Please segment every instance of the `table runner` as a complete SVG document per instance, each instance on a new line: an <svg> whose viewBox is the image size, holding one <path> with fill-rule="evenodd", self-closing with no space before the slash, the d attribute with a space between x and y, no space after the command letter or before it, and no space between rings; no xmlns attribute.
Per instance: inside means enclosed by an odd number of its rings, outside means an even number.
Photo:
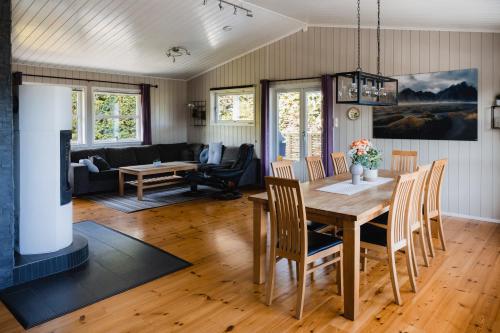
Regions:
<svg viewBox="0 0 500 333"><path fill-rule="evenodd" d="M325 192L340 194L347 195L352 195L374 187L384 184L393 180L392 178L379 177L375 180L370 182L361 180L359 185L352 185L352 180L348 180L323 187L317 189L317 190Z"/></svg>

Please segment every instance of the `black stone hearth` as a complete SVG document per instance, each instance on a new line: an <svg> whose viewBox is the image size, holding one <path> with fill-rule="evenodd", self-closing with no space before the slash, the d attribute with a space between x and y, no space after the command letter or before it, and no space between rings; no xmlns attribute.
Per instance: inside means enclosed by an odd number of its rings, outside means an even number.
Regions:
<svg viewBox="0 0 500 333"><path fill-rule="evenodd" d="M46 254L26 255L15 254L15 263L13 275L13 284L16 285L66 271L77 267L87 261L89 256L88 243L87 239L81 235L75 234L71 245L58 251Z"/></svg>

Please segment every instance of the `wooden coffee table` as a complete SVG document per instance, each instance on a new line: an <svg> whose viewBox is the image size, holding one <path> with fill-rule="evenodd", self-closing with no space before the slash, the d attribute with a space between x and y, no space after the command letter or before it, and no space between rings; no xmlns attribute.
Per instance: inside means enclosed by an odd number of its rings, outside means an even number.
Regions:
<svg viewBox="0 0 500 333"><path fill-rule="evenodd" d="M143 200L143 193L144 189L154 188L182 182L183 181L183 177L177 175L177 171L182 171L197 170L197 165L193 163L181 162L167 162L155 167L153 164L121 167L119 169L119 195L124 196L124 187L126 183L137 187L137 196L138 200ZM125 174L133 175L137 177L137 180L131 181L125 181ZM145 179L144 176L149 175L155 175L164 174L167 173L171 173L171 175L154 177Z"/></svg>

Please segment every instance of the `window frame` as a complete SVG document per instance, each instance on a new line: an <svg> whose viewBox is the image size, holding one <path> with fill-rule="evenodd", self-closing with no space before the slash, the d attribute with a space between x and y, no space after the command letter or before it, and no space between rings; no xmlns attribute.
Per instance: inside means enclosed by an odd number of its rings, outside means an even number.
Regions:
<svg viewBox="0 0 500 333"><path fill-rule="evenodd" d="M72 92L77 91L81 92L79 99L80 99L79 103L78 103L80 107L77 111L77 127L78 139L75 141L71 140L71 146L75 147L84 146L87 144L86 127L86 87L84 86L71 85Z"/></svg>
<svg viewBox="0 0 500 333"><path fill-rule="evenodd" d="M212 107L211 118L211 125L228 126L247 126L251 127L255 126L256 118L256 91L255 86L248 86L250 87L238 88L233 88L212 90L210 94L211 103ZM245 94L249 94L253 95L253 120L221 120L219 117L219 107L217 101L217 96L222 95L243 95Z"/></svg>
<svg viewBox="0 0 500 333"><path fill-rule="evenodd" d="M92 87L92 92L90 98L92 106L91 109L92 128L91 143L92 146L126 145L127 144L141 143L143 140L142 111L140 99L141 95L139 90L133 89L110 88L102 87ZM96 115L96 110L95 95L101 93L99 94L120 95L137 95L137 113L136 117L126 116L116 116L104 117ZM96 120L101 119L110 119L136 119L137 123L137 135L135 139L127 139L121 140L114 138L115 139L95 140L96 130Z"/></svg>

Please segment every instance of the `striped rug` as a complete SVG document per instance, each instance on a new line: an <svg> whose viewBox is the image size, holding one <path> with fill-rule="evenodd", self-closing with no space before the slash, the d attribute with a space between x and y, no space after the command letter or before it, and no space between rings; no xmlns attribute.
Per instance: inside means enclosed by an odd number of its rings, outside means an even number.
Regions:
<svg viewBox="0 0 500 333"><path fill-rule="evenodd" d="M90 200L116 210L127 213L131 213L143 210L176 204L200 199L209 196L217 191L216 189L200 185L198 188L200 192L200 196L192 197L183 194L189 191L189 187L183 186L178 186L153 190L148 190L144 191L143 201L139 201L135 190L127 190L124 196L120 196L116 193L101 193L84 196L83 198Z"/></svg>

